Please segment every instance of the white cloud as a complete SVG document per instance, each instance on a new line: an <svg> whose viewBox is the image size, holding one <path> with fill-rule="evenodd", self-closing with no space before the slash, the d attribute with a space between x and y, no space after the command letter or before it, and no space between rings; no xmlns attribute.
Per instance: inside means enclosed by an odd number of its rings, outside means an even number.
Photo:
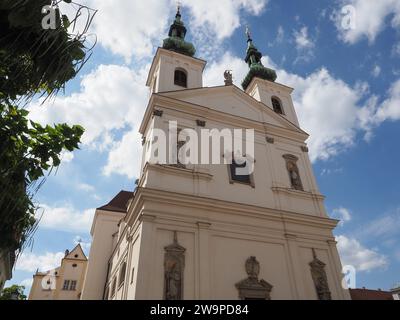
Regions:
<svg viewBox="0 0 400 320"><path fill-rule="evenodd" d="M91 185L84 183L78 183L77 188L79 190L87 192L91 192L95 191L95 187Z"/></svg>
<svg viewBox="0 0 400 320"><path fill-rule="evenodd" d="M351 219L351 213L349 209L342 207L341 207L334 209L332 212L332 217L340 220L340 225L342 225L346 222L350 221Z"/></svg>
<svg viewBox="0 0 400 320"><path fill-rule="evenodd" d="M53 101L48 101L42 106L39 101L30 106L30 118L43 124L65 122L71 125L76 124L80 124L86 129L82 139L83 143L102 150L108 147L113 142L113 130L124 129L127 125L131 125L140 121L144 110L146 106L146 100L148 93L145 83L149 66L145 65L143 68L136 72L127 67L114 65L100 65L93 71L82 78L80 91L64 97L58 97Z"/></svg>
<svg viewBox="0 0 400 320"><path fill-rule="evenodd" d="M283 70L278 70L278 82L294 87L293 99L301 127L311 135L308 141L310 149L310 156L313 161L320 159L326 159L353 145L358 130L367 130L369 127L369 117L366 117L364 122L360 121L361 116L366 116L368 113L366 111L369 105L362 106L361 102L367 91L366 85L350 86L342 80L334 78L327 69L323 68L318 70L306 77L302 77L297 75L288 73Z"/></svg>
<svg viewBox="0 0 400 320"><path fill-rule="evenodd" d="M24 286L26 290L27 289L31 287L33 282L33 278L27 278L29 279L25 279L21 281L19 285Z"/></svg>
<svg viewBox="0 0 400 320"><path fill-rule="evenodd" d="M385 120L400 120L400 108L396 107L400 104L400 80L394 84L388 94L388 98L378 107L378 97L369 94L367 83L361 83L351 86L342 80L334 77L326 68L322 68L304 77L287 72L279 67L266 56L262 60L264 65L274 68L277 72L278 77L277 82L290 86L295 89L292 96L301 127L311 135L308 141L310 149L310 156L312 161L319 159L325 160L352 146L356 138L357 133L363 132L367 141L372 135L372 129ZM248 68L243 59L226 52L219 61L211 63L205 71L204 76L204 83L208 86L223 85L223 72L228 69L233 71L234 82L238 87L248 71Z"/></svg>
<svg viewBox="0 0 400 320"><path fill-rule="evenodd" d="M74 158L74 156L73 152L69 152L64 150L65 151L62 151L60 155L60 160L61 158L62 163L67 163L71 162Z"/></svg>
<svg viewBox="0 0 400 320"><path fill-rule="evenodd" d="M386 256L381 254L375 250L369 249L361 245L361 243L355 239L347 237L343 235L336 236L337 246L343 265L351 265L355 267L357 271L370 271L374 269L383 269L387 267L389 262Z"/></svg>
<svg viewBox="0 0 400 320"><path fill-rule="evenodd" d="M365 0L341 0L338 7L332 16L332 19L335 23L339 34L339 38L346 43L353 44L362 39L367 38L370 44L374 42L378 34L386 28L386 21L389 16L393 15L391 22L392 27L395 28L400 25L400 2L397 0L381 0L377 1ZM355 23L354 28L348 28L347 19L341 12L342 6L350 5L354 7L355 17ZM343 20L344 24L345 28L343 28Z"/></svg>
<svg viewBox="0 0 400 320"><path fill-rule="evenodd" d="M387 98L383 102L380 108L376 112L374 116L374 120L376 124L380 124L384 121L389 120L393 121L400 120L400 79L393 83L388 92Z"/></svg>
<svg viewBox="0 0 400 320"><path fill-rule="evenodd" d="M240 15L241 11L254 15L259 15L265 8L268 2L267 0L221 0L217 1L211 0L204 1L192 0L183 0L183 5L188 7L193 18L190 24L194 29L204 26L220 40L231 36L236 29L240 26Z"/></svg>
<svg viewBox="0 0 400 320"><path fill-rule="evenodd" d="M400 208L395 211L395 212L381 216L365 225L360 228L360 233L363 237L374 238L393 238L398 239L398 235L400 235Z"/></svg>
<svg viewBox="0 0 400 320"><path fill-rule="evenodd" d="M162 40L167 37L167 30L174 17L176 5L175 1L169 0L152 0L142 1L120 0L116 3L108 0L85 0L84 3L99 11L92 22L91 32L95 33L99 44L108 49L113 53L123 56L127 62L133 57L139 59L148 57L153 51L154 47L162 44ZM194 37L200 31L205 32L204 26L210 35L215 36L217 40L221 40L232 35L236 28L240 27L240 13L245 12L252 15L259 15L267 5L268 0L221 0L217 1L205 0L201 1L193 0L186 0L181 2L184 8L189 10L190 16L183 16L183 20L190 28L190 32Z"/></svg>
<svg viewBox="0 0 400 320"><path fill-rule="evenodd" d="M38 268L40 272L41 271L47 271L58 267L61 263L62 258L64 258L64 253L60 252L52 253L47 251L45 254L39 255L29 252L23 252L21 256L18 259L16 265L16 270L28 272L35 272Z"/></svg>
<svg viewBox="0 0 400 320"><path fill-rule="evenodd" d="M95 209L89 209L81 211L77 210L71 205L69 204L63 207L53 207L43 204L39 206L42 210L43 214L39 224L39 226L44 228L63 231L76 232L89 232L91 227ZM39 212L40 215L40 209Z"/></svg>
<svg viewBox="0 0 400 320"><path fill-rule="evenodd" d="M293 63L297 63L301 61L307 62L311 60L314 56L315 40L311 39L308 33L308 28L304 26L298 31L296 30L295 29L293 33L296 47L298 55Z"/></svg>
<svg viewBox="0 0 400 320"><path fill-rule="evenodd" d="M378 77L380 75L381 71L381 67L379 65L375 65L372 70L371 73L374 77Z"/></svg>
<svg viewBox="0 0 400 320"><path fill-rule="evenodd" d="M285 32L282 26L281 25L279 26L278 27L276 36L274 40L269 42L268 45L269 47L273 47L275 45L280 44L284 41L285 37Z"/></svg>
<svg viewBox="0 0 400 320"><path fill-rule="evenodd" d="M305 26L298 31L296 29L294 32L294 36L297 49L304 49L313 48L315 45L313 41L309 38L308 32L308 28Z"/></svg>
<svg viewBox="0 0 400 320"><path fill-rule="evenodd" d="M106 0L86 0L90 7L99 10L92 24L91 31L97 35L98 43L109 50L114 54L122 55L128 62L134 56L137 58L142 58L150 55L153 50L155 43L160 44L165 34L168 23L171 18L174 8L173 1L166 1L152 0L142 1L120 0L118 2Z"/></svg>
<svg viewBox="0 0 400 320"><path fill-rule="evenodd" d="M74 245L76 245L80 244L83 250L87 253L89 252L91 245L91 241L85 239L80 236L75 236L73 240Z"/></svg>
<svg viewBox="0 0 400 320"><path fill-rule="evenodd" d="M233 74L233 78L234 84L240 87L240 84L248 71L247 65L243 59L233 56L230 52L226 52L219 61L213 62L207 67L204 73L204 86L219 86L224 84L224 77L223 75L225 70L232 70Z"/></svg>
<svg viewBox="0 0 400 320"><path fill-rule="evenodd" d="M139 133L137 127L125 133L121 140L113 145L110 151L108 156L108 160L106 165L103 169L103 173L107 176L113 173L116 173L121 175L125 175L130 178L138 178L140 169L140 162L142 154L141 140L141 136Z"/></svg>

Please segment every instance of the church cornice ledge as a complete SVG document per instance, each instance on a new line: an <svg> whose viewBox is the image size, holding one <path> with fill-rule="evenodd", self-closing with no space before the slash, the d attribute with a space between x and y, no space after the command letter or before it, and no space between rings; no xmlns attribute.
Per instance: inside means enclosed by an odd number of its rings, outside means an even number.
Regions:
<svg viewBox="0 0 400 320"><path fill-rule="evenodd" d="M291 222L311 226L319 226L319 227L332 230L336 227L338 220L315 215L287 211L279 209L263 207L229 201L206 197L155 189L144 187L137 187L136 192L135 203L129 212L127 219L129 224L136 220L138 212L145 201L156 202L168 205L176 205L190 207L206 211L215 211L226 214L265 219L266 218L279 222Z"/></svg>
<svg viewBox="0 0 400 320"><path fill-rule="evenodd" d="M148 170L153 170L166 173L165 172L173 174L192 178L196 178L208 181L212 180L213 176L211 174L194 169L179 167L174 166L165 164L156 164L146 163L144 170L144 172Z"/></svg>
<svg viewBox="0 0 400 320"><path fill-rule="evenodd" d="M251 128L260 134L265 134L267 129L269 135L274 135L275 137L279 137L299 143L303 143L308 139L309 135L305 132L301 130L287 128L264 122L237 116L208 107L165 96L158 94L153 94L151 97L145 112L139 131L142 135L145 133L146 127L152 115L155 108L163 110L172 114L175 112L180 115L184 114L188 117L192 117L194 122L200 116L205 118L209 121L215 121L226 124L227 127L246 128Z"/></svg>
<svg viewBox="0 0 400 320"><path fill-rule="evenodd" d="M298 197L309 199L315 199L321 201L325 200L325 196L324 195L311 192L307 191L303 191L290 188L274 186L275 187L271 187L272 191L279 193L283 193Z"/></svg>

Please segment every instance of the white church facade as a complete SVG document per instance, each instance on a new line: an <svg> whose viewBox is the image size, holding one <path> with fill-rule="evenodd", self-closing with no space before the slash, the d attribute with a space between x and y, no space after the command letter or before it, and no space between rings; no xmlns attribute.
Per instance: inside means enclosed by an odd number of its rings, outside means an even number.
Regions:
<svg viewBox="0 0 400 320"><path fill-rule="evenodd" d="M276 82L276 72L261 65L261 56L249 34L246 61L249 66L249 73L242 83L243 90L232 84L227 72L225 85L214 87L203 87L202 77L206 62L194 57L194 47L185 40L186 31L179 10L162 48L158 48L146 83L152 93L139 130L144 139L141 172L134 192L121 192L108 204L96 210L91 232L93 238L85 280L81 298L94 300L155 299L179 300L184 299L350 299L348 291L342 288L342 267L332 232L338 221L328 217L324 205L324 196L320 194L313 172L306 142L308 134L301 130L291 96L293 89ZM154 128L167 132L171 121L177 122L178 131L189 129L199 133L203 129L254 129L254 169L246 175L236 175L237 164L165 164L147 161L155 151ZM182 147L185 143L179 140L177 146Z"/></svg>

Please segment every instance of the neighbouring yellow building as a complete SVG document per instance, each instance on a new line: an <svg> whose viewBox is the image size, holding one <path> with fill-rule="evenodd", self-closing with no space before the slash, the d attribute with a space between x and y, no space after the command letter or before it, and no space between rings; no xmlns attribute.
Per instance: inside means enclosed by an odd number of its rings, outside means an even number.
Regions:
<svg viewBox="0 0 400 320"><path fill-rule="evenodd" d="M142 135L143 150L141 172L134 193L122 191L108 204L96 210L91 231L92 242L82 298L90 300L161 299L173 300L188 299L350 299L349 292L342 287L342 267L332 231L339 222L328 217L324 204L324 196L320 194L309 157L307 144L308 134L301 130L291 96L293 89L276 81L276 71L263 66L261 56L248 31L246 62L250 69L240 88L232 84L232 73L225 71L225 86L203 87L203 72L207 62L194 57L195 50L192 44L185 41L186 30L178 10L167 39L155 54L146 83L150 91L150 98L139 130ZM199 133L204 129L215 130L254 129L254 171L239 175L235 169L241 168L239 163L212 164L153 163L147 160L163 149L154 133L156 128L167 133L170 122L177 122L178 133L189 129ZM187 140L178 138L177 148L184 148Z"/></svg>
<svg viewBox="0 0 400 320"><path fill-rule="evenodd" d="M28 300L79 300L81 297L82 288L86 271L88 260L84 253L80 244L79 244L70 252L66 250L65 255L61 262L61 265L53 270L42 272L37 271L33 276L33 281Z"/></svg>

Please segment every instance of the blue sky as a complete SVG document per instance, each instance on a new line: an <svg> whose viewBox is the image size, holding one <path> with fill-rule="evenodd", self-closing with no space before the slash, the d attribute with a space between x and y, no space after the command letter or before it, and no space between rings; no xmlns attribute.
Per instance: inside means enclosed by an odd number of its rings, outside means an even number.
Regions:
<svg viewBox="0 0 400 320"><path fill-rule="evenodd" d="M223 70L232 68L236 85L241 83L247 69L243 59L246 46L244 30L247 23L251 28L254 42L264 55L263 62L277 71L279 82L295 88L293 99L302 126L311 136L308 142L315 174L322 193L327 196L325 203L330 216L343 220L335 231L343 263L357 267L357 287L390 289L400 278L400 171L397 164L400 157L398 138L400 134L400 4L394 0L371 1L367 0L313 1L241 0L203 1L183 0L183 18L189 30L188 37L197 47L197 56L209 61L203 78L206 86L223 84ZM64 155L64 160L57 173L50 175L35 199L42 207L43 217L32 248L25 251L18 262L11 283L28 285L36 268L45 270L56 266L66 248L71 249L80 238L88 254L90 239L89 232L94 209L106 203L121 189L133 190L140 153L140 138L137 131L148 97L145 81L150 63L156 48L166 36L175 10L175 2L154 0L142 1L119 0L118 5L106 0L81 0L99 11L92 26L98 42L91 59L76 79L68 83L65 94L42 106L36 101L29 106L32 118L43 123L65 122L82 125L87 129L80 151ZM340 12L345 5L353 5L356 23L349 29L342 26L344 15Z"/></svg>

